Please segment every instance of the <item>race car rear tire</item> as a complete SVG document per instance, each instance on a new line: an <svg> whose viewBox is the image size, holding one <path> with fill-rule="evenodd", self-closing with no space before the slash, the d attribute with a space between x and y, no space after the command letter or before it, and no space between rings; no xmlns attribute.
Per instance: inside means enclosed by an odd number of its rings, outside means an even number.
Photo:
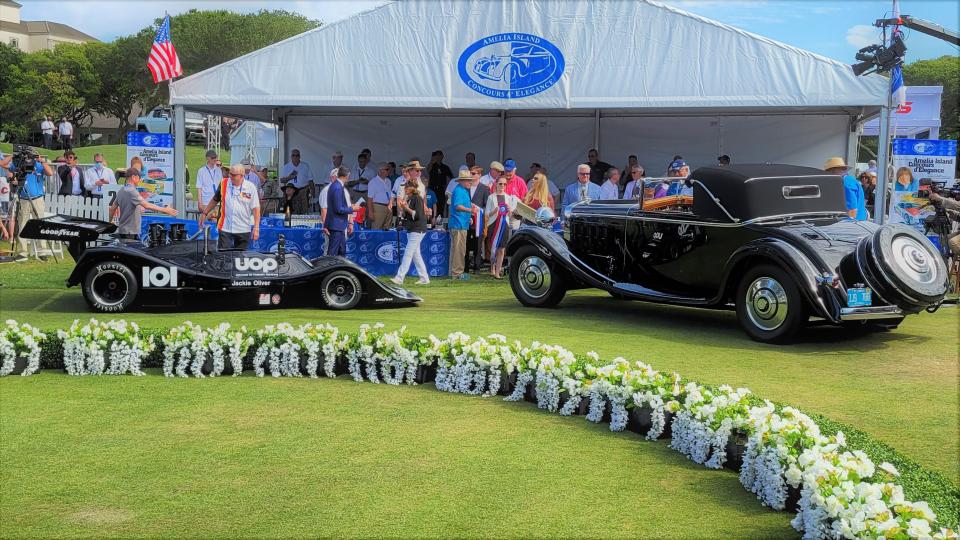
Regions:
<svg viewBox="0 0 960 540"><path fill-rule="evenodd" d="M947 270L942 258L930 241L913 228L900 224L887 224L876 231L872 236L862 239L857 247L857 257L869 285L876 288L883 298L908 312L916 312L942 300L947 291Z"/></svg>
<svg viewBox="0 0 960 540"><path fill-rule="evenodd" d="M780 267L772 265L761 265L748 269L738 287L735 304L738 321L743 329L752 340L768 343L782 343L790 341L805 324L808 319L808 310L799 288L789 274Z"/></svg>
<svg viewBox="0 0 960 540"><path fill-rule="evenodd" d="M84 297L93 310L105 313L118 313L127 310L136 300L139 290L139 285L133 272L127 265L117 262L109 261L96 264L86 273L83 283L82 289Z"/></svg>
<svg viewBox="0 0 960 540"><path fill-rule="evenodd" d="M362 297L362 287L359 279L351 272L344 270L336 270L326 275L321 282L321 295L325 305L331 309L338 310L345 310L354 308L360 301Z"/></svg>
<svg viewBox="0 0 960 540"><path fill-rule="evenodd" d="M511 257L510 261L509 274L511 287L516 298L524 305L530 307L554 307L562 300L566 292L566 287L564 277L553 262L549 260L534 246L526 245L518 249Z"/></svg>

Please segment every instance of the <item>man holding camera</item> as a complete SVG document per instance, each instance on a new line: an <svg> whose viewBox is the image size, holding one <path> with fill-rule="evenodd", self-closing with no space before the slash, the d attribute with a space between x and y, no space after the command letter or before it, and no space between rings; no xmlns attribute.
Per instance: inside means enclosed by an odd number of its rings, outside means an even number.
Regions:
<svg viewBox="0 0 960 540"><path fill-rule="evenodd" d="M44 157L40 156L30 149L34 162L32 170L24 175L15 188L19 196L16 213L17 217L17 229L21 231L29 219L38 219L43 218L45 213L44 200L44 176L53 176L54 172ZM18 238L17 246L18 250L16 261L23 261L27 259L28 253L28 242L35 241ZM44 241L40 241L36 251L41 251L41 247L46 250L46 245Z"/></svg>
<svg viewBox="0 0 960 540"><path fill-rule="evenodd" d="M937 193L931 192L929 196L929 201L937 204L941 204L951 218L960 221L957 214L960 213L960 201L948 197L944 197ZM948 247L955 257L960 257L960 232L954 232L949 236L948 243Z"/></svg>

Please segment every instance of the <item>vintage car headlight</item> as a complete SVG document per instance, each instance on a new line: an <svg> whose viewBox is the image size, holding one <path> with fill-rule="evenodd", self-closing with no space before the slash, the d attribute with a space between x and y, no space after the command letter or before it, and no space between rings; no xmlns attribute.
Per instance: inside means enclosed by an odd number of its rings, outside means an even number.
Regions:
<svg viewBox="0 0 960 540"><path fill-rule="evenodd" d="M536 212L535 217L536 223L541 226L546 227L552 225L556 218L555 214L551 208L547 207L540 207Z"/></svg>

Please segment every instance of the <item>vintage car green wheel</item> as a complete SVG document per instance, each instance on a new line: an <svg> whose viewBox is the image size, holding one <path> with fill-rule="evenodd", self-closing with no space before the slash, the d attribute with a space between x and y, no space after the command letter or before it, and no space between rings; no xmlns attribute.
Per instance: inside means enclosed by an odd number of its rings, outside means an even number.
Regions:
<svg viewBox="0 0 960 540"><path fill-rule="evenodd" d="M774 343L789 341L805 323L808 317L806 305L797 286L792 279L782 268L771 265L760 265L747 271L738 288L736 299L736 309L738 320L745 331L752 339L763 342Z"/></svg>
<svg viewBox="0 0 960 540"><path fill-rule="evenodd" d="M509 271L511 287L516 297L523 305L533 307L554 307L562 300L566 292L563 274L536 248L530 245L519 248L512 257Z"/></svg>

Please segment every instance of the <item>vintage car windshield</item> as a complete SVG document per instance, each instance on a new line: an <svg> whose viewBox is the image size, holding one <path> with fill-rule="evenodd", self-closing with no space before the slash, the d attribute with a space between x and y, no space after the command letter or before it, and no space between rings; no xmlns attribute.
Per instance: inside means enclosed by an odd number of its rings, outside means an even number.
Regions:
<svg viewBox="0 0 960 540"><path fill-rule="evenodd" d="M686 178L670 177L646 177L642 179L643 187L636 198L643 206L643 211L678 211L692 213L693 195L693 187L686 184ZM633 194L624 193L624 199L634 199Z"/></svg>

